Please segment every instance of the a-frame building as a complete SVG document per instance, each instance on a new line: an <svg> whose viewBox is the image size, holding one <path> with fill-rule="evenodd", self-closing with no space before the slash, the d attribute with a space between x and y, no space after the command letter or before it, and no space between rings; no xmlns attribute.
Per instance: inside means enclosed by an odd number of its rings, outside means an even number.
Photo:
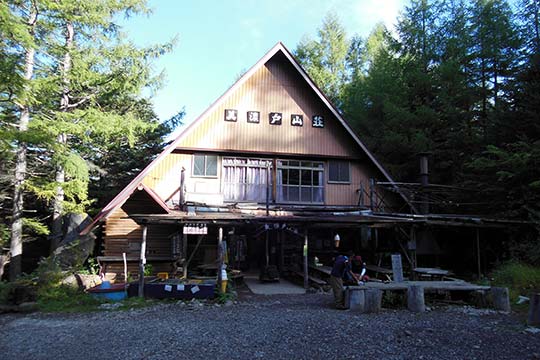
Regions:
<svg viewBox="0 0 540 360"><path fill-rule="evenodd" d="M282 43L278 43L188 127L150 164L102 210L85 233L101 225L103 230L103 255L99 260L111 271L121 271L121 253L127 253L131 272L137 271L143 233L147 234L146 258L155 271L175 272L182 267L186 275L187 253L199 252L195 259L200 264L211 263L216 256L216 248L191 238L197 232L205 232L210 244L214 244L220 226L228 234L240 267L257 267L261 258L276 265L282 273L295 269L302 260L302 241L297 241L297 233L308 234L312 228L310 252L323 260L333 247L333 239L339 231L347 246L360 247L360 241L353 243L355 237L371 238L364 228L369 225L384 223L387 219L373 216L370 211L386 211L392 206L402 212L414 211L395 186L394 192L386 194L374 188L372 178L393 183L389 175ZM260 252L263 237L266 256Z"/></svg>

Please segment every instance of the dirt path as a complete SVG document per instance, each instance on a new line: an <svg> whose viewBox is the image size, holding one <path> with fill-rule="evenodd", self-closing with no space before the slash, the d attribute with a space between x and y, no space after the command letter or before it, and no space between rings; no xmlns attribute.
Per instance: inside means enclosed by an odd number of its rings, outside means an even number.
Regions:
<svg viewBox="0 0 540 360"><path fill-rule="evenodd" d="M379 314L356 314L352 312L335 310L331 307L332 297L324 293L292 296L244 297L239 303L229 307L197 304L161 304L149 308L125 311L107 311L83 314L58 314L0 315L0 358L9 359L207 359L250 359L254 358L283 359L489 359L529 359L540 358L540 335L526 332L526 326L511 315L462 307L438 308L428 313L414 314L404 310L385 310Z"/></svg>

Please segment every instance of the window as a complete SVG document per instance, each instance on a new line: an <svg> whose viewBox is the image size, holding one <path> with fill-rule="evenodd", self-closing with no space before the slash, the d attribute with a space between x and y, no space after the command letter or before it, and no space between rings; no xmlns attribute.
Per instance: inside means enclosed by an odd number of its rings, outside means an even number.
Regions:
<svg viewBox="0 0 540 360"><path fill-rule="evenodd" d="M341 161L329 160L329 182L333 182L350 183L350 166L348 161Z"/></svg>
<svg viewBox="0 0 540 360"><path fill-rule="evenodd" d="M217 177L217 155L193 155L193 176L210 177Z"/></svg>
<svg viewBox="0 0 540 360"><path fill-rule="evenodd" d="M241 201L266 202L267 186L267 180L269 180L270 190L269 196L271 196L271 177L268 173L272 168L270 160L263 159L241 158L231 158L227 157L223 159L223 192L225 201Z"/></svg>
<svg viewBox="0 0 540 360"><path fill-rule="evenodd" d="M276 182L277 198L278 202L324 203L324 166L322 162L284 160L277 160L277 167Z"/></svg>

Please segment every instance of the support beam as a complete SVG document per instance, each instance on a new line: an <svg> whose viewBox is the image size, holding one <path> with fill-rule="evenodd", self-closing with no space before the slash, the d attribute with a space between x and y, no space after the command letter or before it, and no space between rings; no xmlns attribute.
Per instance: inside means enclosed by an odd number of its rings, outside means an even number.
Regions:
<svg viewBox="0 0 540 360"><path fill-rule="evenodd" d="M303 257L303 267L304 273L303 271L304 279L304 289L308 289L309 285L308 268L308 231L309 230L305 229L304 236Z"/></svg>
<svg viewBox="0 0 540 360"><path fill-rule="evenodd" d="M478 279L481 279L482 275L481 270L481 263L480 244L480 230L478 227L476 230L476 243L477 263L477 267Z"/></svg>
<svg viewBox="0 0 540 360"><path fill-rule="evenodd" d="M221 294L222 292L222 288L221 286L223 278L222 277L223 261L224 257L223 250L223 229L224 228L220 227L218 233L218 270L217 268L218 288Z"/></svg>
<svg viewBox="0 0 540 360"><path fill-rule="evenodd" d="M375 206L374 201L375 201L374 197L374 193L375 189L374 190L375 184L375 180L372 178L370 178L369 181L369 200L370 210L374 211L375 210Z"/></svg>
<svg viewBox="0 0 540 360"><path fill-rule="evenodd" d="M183 234L182 243L182 247L183 247L182 251L183 263L182 261L183 271L183 278L186 279L187 279L188 272L187 261L188 239L188 238L187 234Z"/></svg>
<svg viewBox="0 0 540 360"><path fill-rule="evenodd" d="M140 297L144 297L144 276L146 260L146 253L147 231L147 225L143 225L142 237L141 246L140 258L139 267L139 273L138 296Z"/></svg>

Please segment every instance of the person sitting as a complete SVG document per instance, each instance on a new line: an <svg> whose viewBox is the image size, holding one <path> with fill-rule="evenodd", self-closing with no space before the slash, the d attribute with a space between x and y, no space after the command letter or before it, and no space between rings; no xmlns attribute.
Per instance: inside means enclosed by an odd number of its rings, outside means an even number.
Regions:
<svg viewBox="0 0 540 360"><path fill-rule="evenodd" d="M350 260L351 268L351 272L354 279L357 284L364 282L369 281L369 278L366 274L365 276L366 270L365 264L362 260L361 256L357 255Z"/></svg>

